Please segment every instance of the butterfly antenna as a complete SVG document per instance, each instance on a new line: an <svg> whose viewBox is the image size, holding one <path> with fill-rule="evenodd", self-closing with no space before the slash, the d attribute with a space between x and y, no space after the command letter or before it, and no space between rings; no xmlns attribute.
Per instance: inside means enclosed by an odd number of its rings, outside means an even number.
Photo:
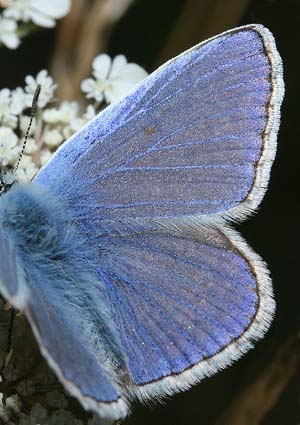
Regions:
<svg viewBox="0 0 300 425"><path fill-rule="evenodd" d="M29 134L33 120L35 114L37 109L37 104L41 89L41 85L39 84L38 84L34 93L34 94L31 107L30 115L30 119L24 138L22 149L18 160L13 171L15 175L17 171L21 160L25 150L29 135Z"/></svg>

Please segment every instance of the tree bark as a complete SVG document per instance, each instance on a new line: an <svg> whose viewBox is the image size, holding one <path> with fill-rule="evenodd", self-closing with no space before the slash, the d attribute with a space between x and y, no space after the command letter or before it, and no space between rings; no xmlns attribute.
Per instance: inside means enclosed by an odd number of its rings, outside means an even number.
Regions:
<svg viewBox="0 0 300 425"><path fill-rule="evenodd" d="M238 25L247 8L251 2L251 0L187 0L182 13L179 18L177 23L167 39L162 49L157 62L158 65L175 56L190 47L211 36L219 33Z"/></svg>
<svg viewBox="0 0 300 425"><path fill-rule="evenodd" d="M300 342L298 333L289 337L280 347L271 362L252 384L245 388L244 391L234 398L232 402L217 421L215 425L255 425L260 424L265 415L275 406L280 396L287 386L291 379L295 374L299 375L300 369Z"/></svg>

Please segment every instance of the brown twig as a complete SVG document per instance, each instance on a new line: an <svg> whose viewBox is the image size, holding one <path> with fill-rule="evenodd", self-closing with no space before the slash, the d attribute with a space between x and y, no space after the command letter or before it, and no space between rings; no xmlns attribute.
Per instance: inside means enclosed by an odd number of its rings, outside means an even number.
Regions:
<svg viewBox="0 0 300 425"><path fill-rule="evenodd" d="M267 412L275 406L280 396L294 375L299 372L300 366L300 342L298 334L294 334L287 339L277 352L271 362L252 384L245 388L243 392L236 397L218 420L215 425L255 425L260 424Z"/></svg>
<svg viewBox="0 0 300 425"><path fill-rule="evenodd" d="M226 1L222 0L186 0L184 9L177 22L165 43L158 58L157 65L159 65L168 59L175 56L179 53L207 38L239 24L241 18L252 0L230 0Z"/></svg>
<svg viewBox="0 0 300 425"><path fill-rule="evenodd" d="M65 99L80 99L81 95L80 88L80 84L83 79L89 75L93 58L99 53L104 51L107 47L108 40L113 27L123 15L134 0L92 0L88 8L83 1L74 1L70 15L63 22L58 32L57 39L52 68L52 74L55 80L58 84L57 97Z"/></svg>
<svg viewBox="0 0 300 425"><path fill-rule="evenodd" d="M57 95L60 97L70 98L72 95L72 84L70 81L68 73L68 69L71 65L72 59L72 54L78 33L78 29L80 25L80 21L84 14L85 6L84 1L74 1L70 12L61 22L57 33L56 42L52 62L51 73L58 85Z"/></svg>

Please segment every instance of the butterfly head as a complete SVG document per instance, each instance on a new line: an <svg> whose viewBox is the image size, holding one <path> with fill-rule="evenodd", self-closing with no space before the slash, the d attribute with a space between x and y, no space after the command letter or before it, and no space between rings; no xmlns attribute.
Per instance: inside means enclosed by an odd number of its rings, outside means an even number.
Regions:
<svg viewBox="0 0 300 425"><path fill-rule="evenodd" d="M11 172L0 172L0 196L8 191L17 181L17 179L15 173Z"/></svg>

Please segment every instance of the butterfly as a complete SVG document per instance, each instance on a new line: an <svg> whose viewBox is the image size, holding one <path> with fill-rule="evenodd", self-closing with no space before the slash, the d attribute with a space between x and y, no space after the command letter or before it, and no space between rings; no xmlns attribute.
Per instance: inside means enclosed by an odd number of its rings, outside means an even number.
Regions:
<svg viewBox="0 0 300 425"><path fill-rule="evenodd" d="M42 353L68 392L79 400L84 407L104 417L119 420L127 416L132 400L157 399L184 390L230 364L253 346L253 342L263 336L272 319L275 305L268 270L262 260L230 225L230 221L241 221L258 207L266 190L275 153L280 111L284 90L281 61L272 35L264 26L252 24L230 30L201 43L168 62L143 81L127 96L108 107L64 144L28 185L22 186L2 174L0 205L0 293L15 307L24 311L29 321Z"/></svg>

